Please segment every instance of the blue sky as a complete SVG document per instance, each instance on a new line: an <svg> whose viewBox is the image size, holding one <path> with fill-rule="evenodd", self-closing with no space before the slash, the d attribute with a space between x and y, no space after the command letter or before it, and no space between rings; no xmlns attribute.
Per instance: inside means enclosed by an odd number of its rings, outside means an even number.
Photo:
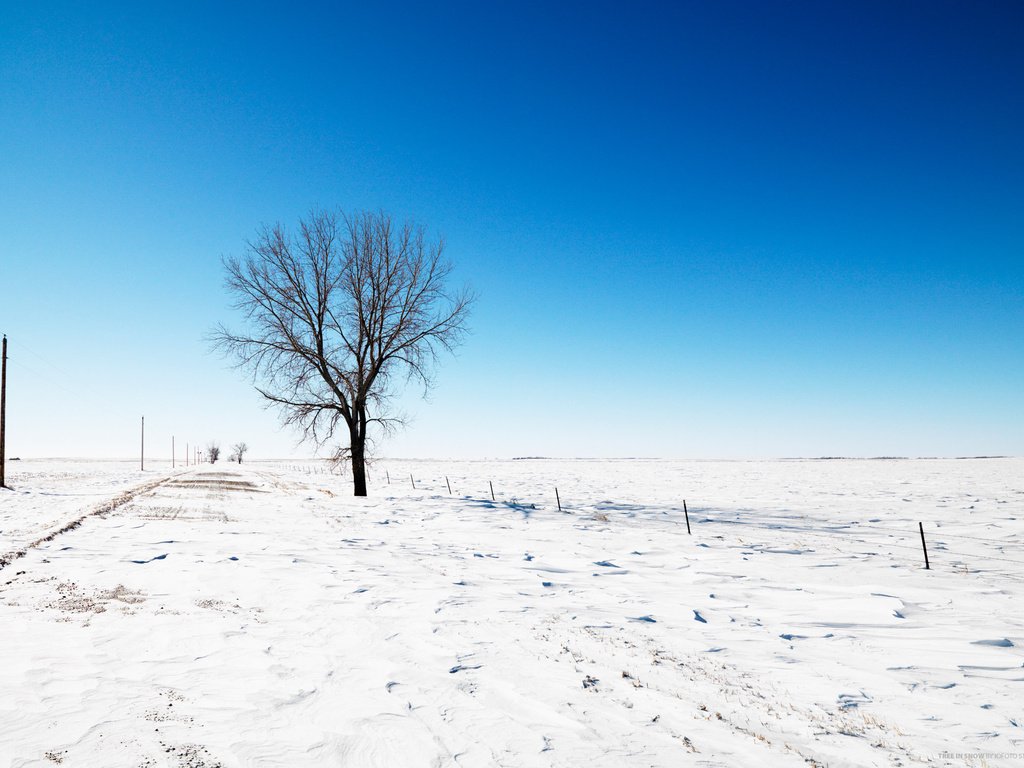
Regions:
<svg viewBox="0 0 1024 768"><path fill-rule="evenodd" d="M479 292L471 336L457 357L444 363L428 402L412 390L401 405L413 419L409 429L378 446L384 455L490 457L525 455L720 457L1024 454L1024 47L1024 7L1017 3L522 3L237 5L2 3L0 17L0 327L10 338L8 455L133 455L139 416L145 412L153 454L171 441L249 441L253 457L308 453L264 410L245 378L209 352L203 335L217 322L233 320L222 286L221 256L240 253L261 223L292 223L315 206L387 210L444 235L459 278Z"/></svg>

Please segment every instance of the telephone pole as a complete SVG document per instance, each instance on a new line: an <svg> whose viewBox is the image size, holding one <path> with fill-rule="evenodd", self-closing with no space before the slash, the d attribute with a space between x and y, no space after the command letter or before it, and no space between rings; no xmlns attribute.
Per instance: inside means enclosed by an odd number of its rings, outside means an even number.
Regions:
<svg viewBox="0 0 1024 768"><path fill-rule="evenodd" d="M5 482L5 440L6 418L6 379L7 357L7 338L5 333L2 340L2 363L0 363L0 488L6 487Z"/></svg>

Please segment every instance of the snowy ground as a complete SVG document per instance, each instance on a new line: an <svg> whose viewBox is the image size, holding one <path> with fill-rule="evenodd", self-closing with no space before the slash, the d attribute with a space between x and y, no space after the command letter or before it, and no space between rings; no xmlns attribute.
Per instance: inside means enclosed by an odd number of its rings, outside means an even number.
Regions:
<svg viewBox="0 0 1024 768"><path fill-rule="evenodd" d="M488 766L1021 765L1024 757L1024 460L687 462L645 461L379 462L372 470L370 499L352 499L346 478L325 473L321 464L260 463L141 472L131 463L25 461L9 465L10 490L0 492L0 766ZM924 571L917 521L924 522L933 569ZM51 533L91 512L78 526L45 540ZM682 501L688 501L692 535L687 534ZM556 509L556 485L566 513Z"/></svg>

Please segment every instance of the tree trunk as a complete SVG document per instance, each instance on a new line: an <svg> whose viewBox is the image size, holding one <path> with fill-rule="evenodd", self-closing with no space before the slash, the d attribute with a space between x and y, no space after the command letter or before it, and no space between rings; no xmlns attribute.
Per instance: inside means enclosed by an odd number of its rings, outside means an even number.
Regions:
<svg viewBox="0 0 1024 768"><path fill-rule="evenodd" d="M355 496L367 496L365 464L365 438L357 434L351 434L350 452Z"/></svg>

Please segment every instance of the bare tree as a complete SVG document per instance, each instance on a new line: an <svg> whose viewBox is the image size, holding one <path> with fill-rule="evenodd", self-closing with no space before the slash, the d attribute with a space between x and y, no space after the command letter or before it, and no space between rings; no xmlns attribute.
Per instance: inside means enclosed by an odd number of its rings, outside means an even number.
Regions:
<svg viewBox="0 0 1024 768"><path fill-rule="evenodd" d="M292 234L279 225L260 230L244 258L226 258L227 286L248 321L248 330L237 334L220 325L213 337L216 345L251 373L258 390L270 403L281 407L284 423L301 427L303 437L322 447L341 431L345 437L335 452L335 459L351 461L355 496L365 496L367 447L371 425L387 431L402 421L391 410L391 399L400 381L416 380L428 390L441 352L453 350L464 337L472 295L467 288L452 292L447 285L453 266L443 257L443 241L429 241L423 228L409 223L397 227L387 213L336 214L332 212L313 212Z"/></svg>
<svg viewBox="0 0 1024 768"><path fill-rule="evenodd" d="M220 448L218 442L210 442L207 447L207 451L210 463L213 464L219 459L220 453Z"/></svg>
<svg viewBox="0 0 1024 768"><path fill-rule="evenodd" d="M245 453L247 452L248 448L247 444L244 442L238 442L232 448L232 453L229 457L229 461L237 461L238 464L241 464Z"/></svg>

